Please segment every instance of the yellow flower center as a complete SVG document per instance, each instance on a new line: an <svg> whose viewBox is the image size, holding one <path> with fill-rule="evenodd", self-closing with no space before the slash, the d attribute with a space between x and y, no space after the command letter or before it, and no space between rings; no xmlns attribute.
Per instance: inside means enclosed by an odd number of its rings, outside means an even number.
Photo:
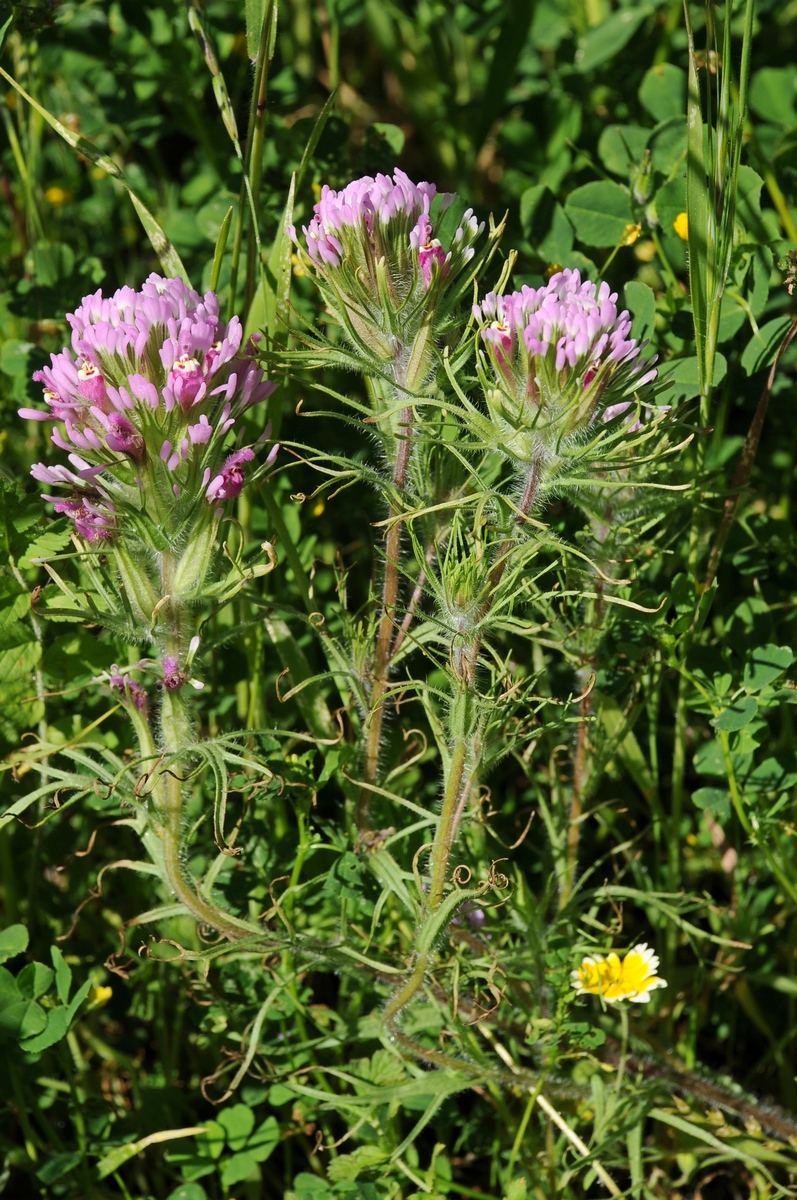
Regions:
<svg viewBox="0 0 797 1200"><path fill-rule="evenodd" d="M631 951L622 962L616 953L610 953L605 961L593 963L584 962L579 969L579 981L584 991L601 996L607 1000L614 1000L628 998L646 991L659 981L642 955Z"/></svg>

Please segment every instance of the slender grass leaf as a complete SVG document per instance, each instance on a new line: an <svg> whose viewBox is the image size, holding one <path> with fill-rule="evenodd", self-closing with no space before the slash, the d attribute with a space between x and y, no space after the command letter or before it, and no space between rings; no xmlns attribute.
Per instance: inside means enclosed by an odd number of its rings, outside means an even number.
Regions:
<svg viewBox="0 0 797 1200"><path fill-rule="evenodd" d="M204 1132L204 1126L200 1126L156 1132L136 1141L130 1142L114 1148L97 1163L97 1178L101 1180L115 1172L129 1160L150 1146L173 1140L190 1137Z"/></svg>
<svg viewBox="0 0 797 1200"><path fill-rule="evenodd" d="M648 1116L669 1126L676 1129L692 1138L705 1143L720 1153L721 1157L720 1162L729 1159L735 1159L757 1167L765 1173L770 1180L771 1177L759 1160L754 1158L734 1146L733 1142L720 1140L706 1129L694 1123L659 1108L654 1108L649 1111Z"/></svg>
<svg viewBox="0 0 797 1200"><path fill-rule="evenodd" d="M225 251L234 209L231 204L221 224L216 242L210 282L210 290L216 292L223 259Z"/></svg>
<svg viewBox="0 0 797 1200"><path fill-rule="evenodd" d="M85 138L75 133L59 121L22 88L1 66L0 74L16 91L69 145L123 184L166 275L181 278L187 285L191 286L188 274L178 254L154 216L137 194L123 172L114 161L101 153Z"/></svg>
<svg viewBox="0 0 797 1200"><path fill-rule="evenodd" d="M709 187L705 154L705 137L700 86L695 48L688 6L686 2L684 8L688 40L687 131L686 209L688 217L689 279L697 356L699 394L706 396L711 387L707 348L709 313L709 287L713 272L710 262L713 257L713 245L709 246Z"/></svg>
<svg viewBox="0 0 797 1200"><path fill-rule="evenodd" d="M266 6L266 0L246 0L245 7L247 50L249 58L253 61L257 60Z"/></svg>

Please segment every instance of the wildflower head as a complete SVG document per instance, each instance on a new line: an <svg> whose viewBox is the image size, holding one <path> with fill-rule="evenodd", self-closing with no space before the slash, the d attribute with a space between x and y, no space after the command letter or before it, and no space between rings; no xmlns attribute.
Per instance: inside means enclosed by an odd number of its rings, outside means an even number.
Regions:
<svg viewBox="0 0 797 1200"><path fill-rule="evenodd" d="M170 691L178 690L185 682L187 678L187 674L181 669L177 657L170 655L166 655L163 659L162 665L163 669L163 684L166 689Z"/></svg>
<svg viewBox="0 0 797 1200"><path fill-rule="evenodd" d="M114 663L109 670L108 683L111 689L121 694L121 698L126 705L133 706L141 713L147 713L147 694L143 687L126 673L122 673Z"/></svg>
<svg viewBox="0 0 797 1200"><path fill-rule="evenodd" d="M640 346L632 336L629 312L617 310L617 296L606 283L582 282L578 271L566 269L556 273L539 289L526 287L505 297L491 293L472 308L491 373L481 372L491 418L507 455L523 463L546 456L591 424L601 412L609 419L631 403L627 398L655 379L654 360L640 358Z"/></svg>
<svg viewBox="0 0 797 1200"><path fill-rule="evenodd" d="M599 996L608 1003L618 1003L626 1000L641 1003L647 1003L653 990L667 986L666 981L658 977L659 958L644 942L633 948L621 959L613 952L605 958L599 955L585 957L580 966L571 973L572 987L580 994L591 994Z"/></svg>
<svg viewBox="0 0 797 1200"><path fill-rule="evenodd" d="M443 244L435 228L442 213L455 198L449 194L438 196L434 183L414 183L398 167L392 174L357 179L338 192L325 185L308 226L303 227L307 254L328 304L342 322L352 343L367 359L407 366L415 357L410 387L428 370L428 356L418 352L418 339L428 326L442 295L474 255L473 243L483 228L468 209L447 245ZM290 234L301 248L294 228Z"/></svg>
<svg viewBox="0 0 797 1200"><path fill-rule="evenodd" d="M125 286L108 297L98 290L66 317L72 329L71 347L51 356L51 363L33 375L43 386L44 409L20 409L24 418L56 422L51 441L68 455L73 469L36 464L31 472L37 480L70 489L69 499L56 501L57 510L72 519L79 535L93 542L125 527L124 515L145 513L168 536L171 528L184 530L185 514L229 464L229 436L243 411L266 399L273 389L254 360L252 346L242 346L242 328L236 316L227 324L220 319L218 297L210 291L203 297L181 281L152 274L139 292ZM255 456L252 451L240 450L234 486L206 498L213 502L239 494L244 481L242 464Z"/></svg>

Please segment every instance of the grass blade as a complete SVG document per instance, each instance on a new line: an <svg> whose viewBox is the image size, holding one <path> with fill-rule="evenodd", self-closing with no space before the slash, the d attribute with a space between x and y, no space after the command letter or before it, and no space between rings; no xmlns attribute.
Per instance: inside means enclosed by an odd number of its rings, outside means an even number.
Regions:
<svg viewBox="0 0 797 1200"><path fill-rule="evenodd" d="M690 293L691 297L701 398L708 396L710 390L709 367L707 353L709 260L713 255L713 248L709 246L710 217L708 196L709 188L705 158L705 137L700 88L693 35L688 4L685 0L684 9L688 43L687 144L687 202Z"/></svg>
<svg viewBox="0 0 797 1200"><path fill-rule="evenodd" d="M137 194L122 171L115 162L98 151L94 145L65 126L43 107L0 66L0 74L31 107L75 150L93 162L124 185L161 265L166 275L180 278L190 287L191 281L179 255L154 216Z"/></svg>
<svg viewBox="0 0 797 1200"><path fill-rule="evenodd" d="M217 291L219 276L228 238L234 208L231 204L221 224L215 247L213 264L211 274L210 291Z"/></svg>

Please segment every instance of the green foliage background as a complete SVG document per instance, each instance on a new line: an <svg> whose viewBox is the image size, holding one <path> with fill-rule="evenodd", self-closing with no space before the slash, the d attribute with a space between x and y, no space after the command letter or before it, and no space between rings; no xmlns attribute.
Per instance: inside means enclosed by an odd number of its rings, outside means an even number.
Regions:
<svg viewBox="0 0 797 1200"><path fill-rule="evenodd" d="M781 361L753 471L726 543L715 586L706 587L706 565L740 453L793 305L776 262L797 244L797 5L758 2L732 264L723 302L710 422L698 420L699 378L687 283L686 244L673 225L685 208L687 40L681 4L543 0L332 0L281 4L269 74L258 208L264 256L278 234L291 183L330 90L338 92L295 195L297 226L307 219L320 187L396 166L457 193L481 215L509 213L502 251L518 250L514 281L539 284L556 263L609 279L668 369L683 447L658 467L658 480L684 490L640 493L608 513L554 498L544 513L552 541L596 553L596 521L613 529L601 545L632 584L616 593L651 611L560 604L548 590L579 575L567 554L535 562L534 636L499 630L495 645L540 695L532 752L498 760L461 841L460 856L482 880L506 873L477 934L462 914L441 945L438 985L407 1019L409 1033L444 1047L452 993L464 997L457 1045L479 1067L496 1038L550 1080L557 1106L632 1197L774 1195L793 1181L797 1140L797 872L795 868L795 487L794 350ZM168 899L144 867L120 795L97 768L96 785L39 802L26 732L123 763L133 743L126 718L90 680L120 657L120 646L91 630L38 618L30 592L47 581L36 560L65 550L66 523L46 519L27 470L48 453L41 424L21 422L15 409L39 400L30 375L68 340L64 315L89 291L139 283L159 265L122 180L69 146L3 81L0 99L0 501L0 737L4 759L0 867L4 922L0 989L2 1182L9 1196L205 1198L256 1197L588 1196L604 1194L590 1166L520 1088L488 1075L476 1086L403 1060L379 1027L390 981L319 954L265 956L205 945L187 916L150 926L135 919ZM330 635L343 640L368 607L381 537L373 492L363 481L335 496L312 496L320 479L301 455L284 454L281 471L238 509L246 538L276 543L280 568L219 617L201 727L210 737L249 728L280 781L260 790L233 778L226 837L241 855L226 857L215 884L231 910L285 921L310 943L328 947L381 917L379 952L399 965L412 953L413 933L391 881L377 879L353 848L344 779L357 768L349 715L335 745L308 744L308 692L280 703L281 673L324 670L318 638L300 600L307 576ZM43 107L115 164L173 242L195 287L209 287L218 232L230 205L237 223L242 170L186 7L170 0L0 4L3 68ZM655 944L669 988L633 1018L625 1089L615 1088L622 1035L616 1013L574 1004L567 980L581 953L613 946ZM373 461L368 433L336 416L308 370L284 374L269 416L283 439ZM201 11L242 137L248 124L261 6L215 0ZM401 794L431 812L439 799L434 757L422 732L405 746L401 717L391 723L387 760L402 765ZM256 329L268 314L252 247L245 243L236 303ZM579 890L559 903L575 791L582 805ZM318 314L314 288L293 258L294 333ZM190 844L190 869L200 876L217 857L206 826ZM389 838L403 812L385 798L377 819ZM360 395L357 379L333 369L326 385ZM320 690L325 720L342 702L331 683ZM218 281L223 304L230 298L230 250ZM597 676L590 709L572 700ZM706 11L690 8L699 45ZM743 16L732 14L736 51Z"/></svg>

